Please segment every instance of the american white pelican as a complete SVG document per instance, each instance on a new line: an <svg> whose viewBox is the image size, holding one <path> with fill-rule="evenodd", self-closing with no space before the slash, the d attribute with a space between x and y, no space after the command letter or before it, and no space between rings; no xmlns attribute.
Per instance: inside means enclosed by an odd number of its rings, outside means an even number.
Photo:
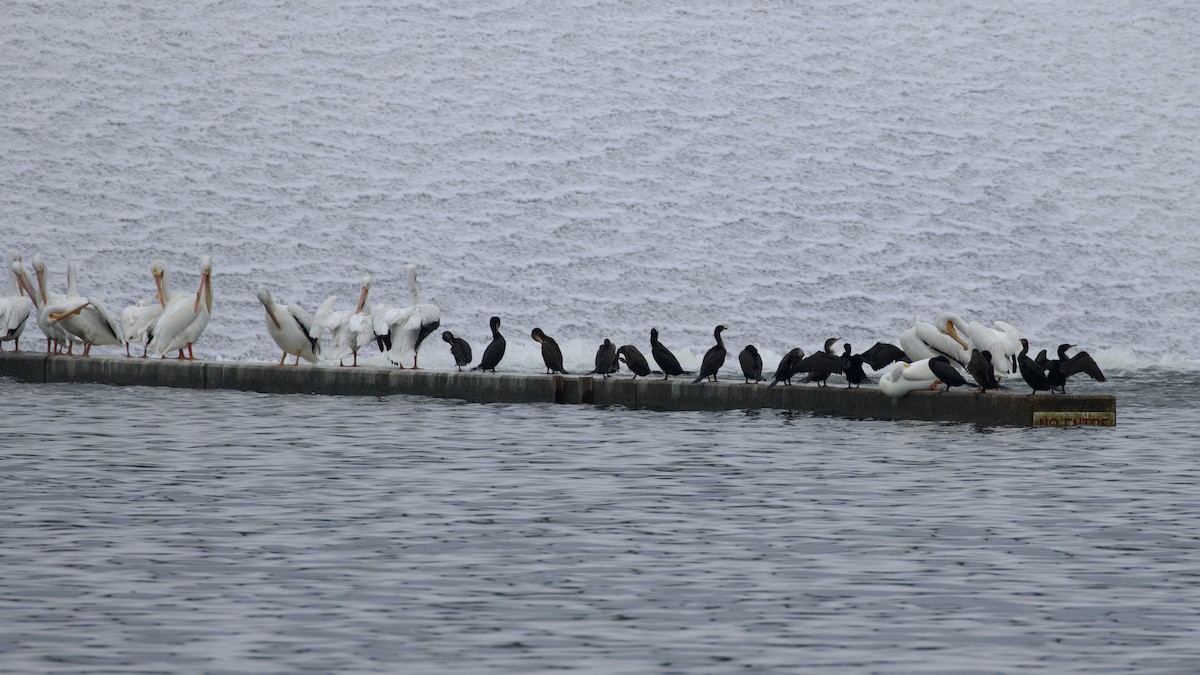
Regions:
<svg viewBox="0 0 1200 675"><path fill-rule="evenodd" d="M420 303L417 282L416 264L408 263L405 267L408 288L412 304L408 307L397 309L376 306L372 312L374 331L382 349L386 350L388 359L398 366L411 352L413 360L413 369L417 368L417 354L422 343L440 324L440 309L434 304Z"/></svg>
<svg viewBox="0 0 1200 675"><path fill-rule="evenodd" d="M63 326L49 318L48 304L57 303L66 297L62 294L49 290L46 279L47 273L45 259L39 252L32 257L32 264L35 274L41 302L38 315L38 324L46 337L47 341L46 353L62 354L62 345L66 344L66 355L72 355L75 339Z"/></svg>
<svg viewBox="0 0 1200 675"><path fill-rule="evenodd" d="M213 300L211 281L212 269L212 258L206 255L201 258L201 273L199 286L195 296L171 293L168 303L154 326L149 349L162 356L173 351L178 351L180 360L184 358L183 349L187 349L187 359L194 359L193 346L203 332L210 320Z"/></svg>
<svg viewBox="0 0 1200 675"><path fill-rule="evenodd" d="M92 345L120 345L124 341L119 322L101 301L94 297L86 297L79 294L76 281L77 271L76 264L73 262L68 264L68 285L66 297L56 302L48 304L43 311L47 313L51 321L58 323L68 332L84 344L82 356L89 356Z"/></svg>
<svg viewBox="0 0 1200 675"><path fill-rule="evenodd" d="M966 325L958 315L951 313L942 313L935 320L934 324L916 323L909 329L902 332L898 338L901 347L907 356L914 361L927 359L940 355L945 355L964 366L969 362L971 347L959 332L966 329Z"/></svg>
<svg viewBox="0 0 1200 675"><path fill-rule="evenodd" d="M266 286L260 286L257 293L258 300L263 304L266 314L266 325L270 335L283 352L279 365L283 366L288 355L293 355L297 358L293 365L298 365L301 358L317 364L321 353L319 338L323 329L322 324L328 320L335 297L327 298L318 309L315 315L311 315L297 304L283 305L274 302L270 293Z"/></svg>
<svg viewBox="0 0 1200 675"><path fill-rule="evenodd" d="M924 389L931 390L937 387L939 381L930 368L929 359L923 359L907 363L899 362L879 379L879 389L885 394L894 398L901 398L910 392Z"/></svg>
<svg viewBox="0 0 1200 675"><path fill-rule="evenodd" d="M0 351L3 351L3 342L13 341L15 350L19 352L19 341L29 317L33 312L35 306L32 297L28 295L14 268L21 266L21 256L14 250L7 251L7 285L5 295L0 297Z"/></svg>
<svg viewBox="0 0 1200 675"><path fill-rule="evenodd" d="M1020 339L1023 335L1009 324L1002 321L993 322L994 328L986 326L977 321L966 322L958 315L949 311L939 316L939 320L947 320L960 330L972 347L990 353L993 357L993 367L997 378L1002 378L1013 374L1015 370L1013 366L1014 358L1021 350Z"/></svg>
<svg viewBox="0 0 1200 675"><path fill-rule="evenodd" d="M129 345L133 342L143 347L143 358L146 357L152 329L167 305L167 301L162 284L167 264L156 260L152 265L151 272L155 281L156 293L154 297L141 300L134 305L128 306L121 311L121 327L125 337L126 355L130 358Z"/></svg>
<svg viewBox="0 0 1200 675"><path fill-rule="evenodd" d="M357 353L362 347L374 342L375 336L370 314L363 311L373 280L370 274L363 276L358 300L354 310L342 310L330 313L324 325L326 330L330 331L330 343L324 358L339 359L339 366L346 355L352 355L352 367L357 367Z"/></svg>

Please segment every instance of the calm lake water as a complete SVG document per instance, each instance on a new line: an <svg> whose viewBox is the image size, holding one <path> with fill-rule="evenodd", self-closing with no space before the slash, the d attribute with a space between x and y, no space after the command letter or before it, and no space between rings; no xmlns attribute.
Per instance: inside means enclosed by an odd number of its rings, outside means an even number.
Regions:
<svg viewBox="0 0 1200 675"><path fill-rule="evenodd" d="M1082 389L1119 395L1118 427L1111 429L991 429L957 424L850 421L777 411L669 413L583 406L485 405L407 397L376 399L0 382L0 565L0 669L12 672L793 672L804 668L826 672L1185 672L1200 665L1200 527L1196 449L1200 444L1195 374L1137 370Z"/></svg>

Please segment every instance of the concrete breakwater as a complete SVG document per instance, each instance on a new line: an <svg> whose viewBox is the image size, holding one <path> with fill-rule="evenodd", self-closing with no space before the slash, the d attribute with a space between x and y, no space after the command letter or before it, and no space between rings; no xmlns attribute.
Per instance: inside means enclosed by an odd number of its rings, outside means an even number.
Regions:
<svg viewBox="0 0 1200 675"><path fill-rule="evenodd" d="M991 426L1115 426L1116 398L1110 395L1061 395L990 392L977 398L972 391L914 392L900 399L892 399L875 388L848 389L836 385L819 388L811 385L777 386L742 384L740 380L696 385L685 379L667 380L649 378L575 376L415 370L384 368L292 367L261 363L53 356L37 353L0 353L0 375L32 383L66 382L207 389L225 389L269 393L383 396L402 394L490 403L547 403L612 405L663 410L783 409L856 419L953 421Z"/></svg>

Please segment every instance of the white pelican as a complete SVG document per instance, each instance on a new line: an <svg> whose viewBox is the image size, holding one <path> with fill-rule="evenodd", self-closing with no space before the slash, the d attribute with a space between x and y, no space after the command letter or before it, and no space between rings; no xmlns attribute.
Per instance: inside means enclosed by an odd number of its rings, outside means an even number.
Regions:
<svg viewBox="0 0 1200 675"><path fill-rule="evenodd" d="M152 265L151 271L155 281L156 293L154 297L141 300L137 303L123 309L121 313L121 327L125 337L126 355L130 358L129 346L132 341L143 347L143 359L147 354L147 350L154 326L167 304L166 296L163 291L162 283L166 268L166 264L156 260Z"/></svg>
<svg viewBox="0 0 1200 675"><path fill-rule="evenodd" d="M998 380L1016 373L1013 363L1021 348L1020 338L1024 336L1008 323L999 320L993 323L994 328L986 326L977 321L965 322L959 315L952 312L940 314L939 319L948 321L960 331L973 348L989 352L993 357L993 367Z"/></svg>
<svg viewBox="0 0 1200 675"><path fill-rule="evenodd" d="M930 368L928 359L922 359L909 363L898 362L890 370L879 379L879 389L885 394L894 398L900 398L912 391L925 389L930 390L936 389L940 381Z"/></svg>
<svg viewBox="0 0 1200 675"><path fill-rule="evenodd" d="M283 352L279 365L283 366L288 355L294 355L296 359L294 365L298 366L301 357L314 364L319 360L321 351L319 339L336 298L332 296L326 299L318 309L315 315L311 315L297 304L283 305L274 302L270 293L266 286L260 286L257 293L258 300L263 304L266 314L266 325L270 335Z"/></svg>
<svg viewBox="0 0 1200 675"><path fill-rule="evenodd" d="M966 325L958 315L951 313L942 313L935 320L934 324L916 323L909 329L902 332L898 338L901 347L907 356L914 361L927 359L940 355L945 355L964 366L969 362L971 346L958 332L966 329Z"/></svg>
<svg viewBox="0 0 1200 675"><path fill-rule="evenodd" d="M409 263L405 265L408 288L412 305L398 309L376 306L372 314L375 335L380 342L381 349L386 349L389 360L396 365L401 365L403 359L411 352L413 360L413 369L417 368L417 353L424 339L440 325L440 310L436 305L420 303L416 275L416 264Z"/></svg>
<svg viewBox="0 0 1200 675"><path fill-rule="evenodd" d="M77 265L73 262L68 264L68 285L66 297L58 301L48 304L43 310L52 322L58 323L68 332L84 344L82 356L89 356L92 345L120 345L124 341L119 322L99 299L92 297L85 297L79 294L76 283Z"/></svg>
<svg viewBox="0 0 1200 675"><path fill-rule="evenodd" d="M21 256L14 250L7 251L7 288L4 296L0 296L0 352L5 341L13 341L15 350L19 352L19 341L29 317L33 312L35 304L32 295L28 296L24 286L14 268L21 266Z"/></svg>
<svg viewBox="0 0 1200 675"><path fill-rule="evenodd" d="M60 301L65 298L63 294L51 291L47 288L46 275L46 265L44 257L40 253L33 255L32 264L36 277L41 302L39 307L38 324L46 337L47 341L46 353L62 354L62 344L67 344L66 355L72 355L75 342L75 338L60 324L51 320L46 307L51 303Z"/></svg>
<svg viewBox="0 0 1200 675"><path fill-rule="evenodd" d="M163 284L163 294L168 303L153 328L149 349L162 356L173 351L179 351L179 359L184 359L183 349L187 349L187 359L194 359L193 346L203 332L210 320L213 300L211 281L212 269L212 258L206 255L201 258L201 274L199 286L195 296L171 293L167 286Z"/></svg>
<svg viewBox="0 0 1200 675"><path fill-rule="evenodd" d="M346 355L352 355L352 367L357 367L357 351L376 340L370 314L362 313L373 281L372 275L363 276L358 301L354 310L342 310L329 313L323 327L331 333L329 348L324 357L331 359L339 359L339 366Z"/></svg>

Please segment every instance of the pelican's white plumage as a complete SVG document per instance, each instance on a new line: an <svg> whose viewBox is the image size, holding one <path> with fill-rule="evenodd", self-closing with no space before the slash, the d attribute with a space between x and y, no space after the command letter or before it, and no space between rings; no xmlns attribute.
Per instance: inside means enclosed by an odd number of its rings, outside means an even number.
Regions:
<svg viewBox="0 0 1200 675"><path fill-rule="evenodd" d="M0 351L4 342L10 341L14 343L15 350L19 352L19 340L25 328L29 316L34 313L35 302L24 287L14 266L19 267L22 261L21 256L14 250L7 251L7 283L5 295L0 296Z"/></svg>
<svg viewBox="0 0 1200 675"><path fill-rule="evenodd" d="M912 361L928 359L940 355L945 355L964 366L969 362L971 345L959 333L966 330L966 325L958 315L951 313L941 313L935 320L934 324L930 324L915 322L911 328L904 331L897 337L901 348Z"/></svg>
<svg viewBox="0 0 1200 675"><path fill-rule="evenodd" d="M296 359L294 365L298 365L301 358L316 364L319 359L321 351L319 338L323 330L323 324L327 321L336 297L332 296L325 300L313 316L296 303L285 306L274 302L269 290L266 286L260 286L257 293L258 299L264 307L266 315L266 326L270 335L283 352L279 365L283 365L288 355L294 355Z"/></svg>
<svg viewBox="0 0 1200 675"><path fill-rule="evenodd" d="M180 351L180 358L184 358L182 350L186 348L188 353L186 358L193 359L192 348L197 341L210 321L213 301L211 278L213 266L211 257L206 255L201 258L201 273L199 286L195 295L174 294L169 288L163 294L171 297L152 330L153 337L148 348L161 356L174 351Z"/></svg>
<svg viewBox="0 0 1200 675"><path fill-rule="evenodd" d="M92 345L119 345L123 343L122 329L117 319L98 298L84 296L79 293L77 282L77 265L73 262L68 265L68 285L66 297L56 302L48 304L43 312L48 313L50 320L57 323L84 345L83 356L89 356Z"/></svg>
<svg viewBox="0 0 1200 675"><path fill-rule="evenodd" d="M346 355L353 355L352 366L357 366L357 353L362 347L371 343L376 339L370 313L364 313L366 301L373 282L372 275L366 275L362 279L358 301L354 310L342 310L330 313L324 324L326 330L330 331L330 342L324 358L339 360L339 366Z"/></svg>
<svg viewBox="0 0 1200 675"><path fill-rule="evenodd" d="M50 319L50 304L59 302L65 298L63 294L51 291L46 280L47 272L45 258L39 252L31 258L37 282L37 290L40 297L40 304L38 308L38 324L47 339L47 353L61 353L63 344L67 345L66 354L73 354L73 349L76 339L59 322L55 322Z"/></svg>
<svg viewBox="0 0 1200 675"><path fill-rule="evenodd" d="M929 359L922 359L909 363L898 362L885 374L879 380L879 388L885 394L894 398L900 398L913 391L925 389L932 389L939 380L929 368Z"/></svg>
<svg viewBox="0 0 1200 675"><path fill-rule="evenodd" d="M167 301L163 286L163 280L167 264L156 260L152 265L151 272L155 282L156 292L154 297L141 300L134 305L125 307L121 313L121 325L125 339L127 357L130 356L128 345L132 342L143 347L143 357L145 357L152 334L152 329L166 307Z"/></svg>
<svg viewBox="0 0 1200 675"><path fill-rule="evenodd" d="M440 309L435 305L427 303L420 303L417 279L416 264L409 263L405 265L407 283L411 302L410 306L398 309L376 306L372 312L374 332L388 343L387 356L392 363L399 365L411 354L413 359L413 368L417 368L417 354L424 339L440 325Z"/></svg>

